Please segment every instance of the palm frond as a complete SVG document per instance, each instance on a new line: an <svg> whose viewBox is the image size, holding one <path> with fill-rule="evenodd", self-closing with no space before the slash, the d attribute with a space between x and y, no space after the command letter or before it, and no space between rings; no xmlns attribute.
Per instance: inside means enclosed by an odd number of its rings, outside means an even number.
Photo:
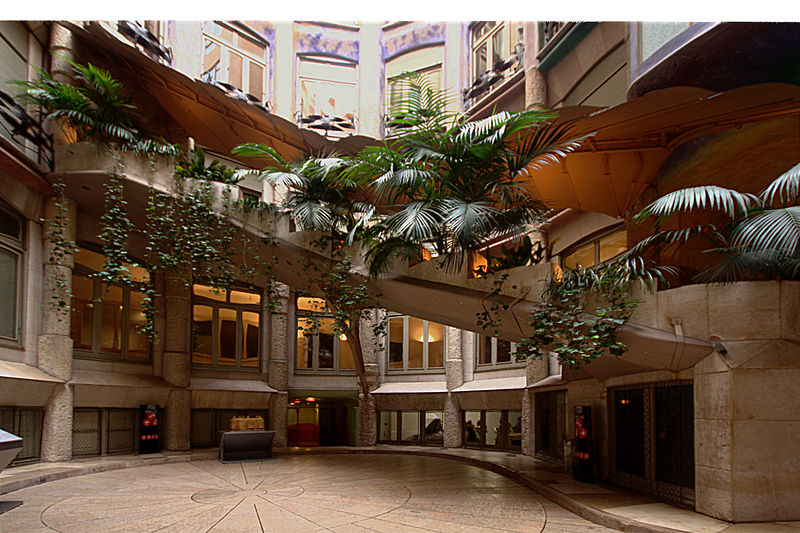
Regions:
<svg viewBox="0 0 800 533"><path fill-rule="evenodd" d="M431 239L440 227L443 217L441 206L420 201L412 201L386 219L386 225L391 231L407 240L420 243Z"/></svg>
<svg viewBox="0 0 800 533"><path fill-rule="evenodd" d="M634 217L636 221L642 222L652 215L661 220L677 212L690 212L695 209L704 209L720 210L733 218L746 212L753 206L760 205L758 198L752 194L744 193L714 185L707 185L676 190L661 197L647 206Z"/></svg>
<svg viewBox="0 0 800 533"><path fill-rule="evenodd" d="M766 205L774 205L777 199L782 203L786 203L797 202L800 197L800 163L779 176L760 194L760 197Z"/></svg>
<svg viewBox="0 0 800 533"><path fill-rule="evenodd" d="M753 251L772 250L787 257L800 256L800 206L788 207L761 211L752 216L744 218L734 227L732 234L732 246L745 248Z"/></svg>

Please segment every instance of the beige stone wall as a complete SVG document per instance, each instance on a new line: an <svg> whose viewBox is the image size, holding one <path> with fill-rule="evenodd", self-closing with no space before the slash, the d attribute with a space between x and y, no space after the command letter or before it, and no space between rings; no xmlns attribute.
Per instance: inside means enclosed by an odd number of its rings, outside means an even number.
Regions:
<svg viewBox="0 0 800 533"><path fill-rule="evenodd" d="M738 522L747 521L800 520L800 461L796 452L800 443L800 401L796 391L800 389L800 346L797 342L800 334L800 283L771 281L742 283L708 287L708 335L720 340L727 353L714 353L695 367L695 420L696 510L715 517Z"/></svg>

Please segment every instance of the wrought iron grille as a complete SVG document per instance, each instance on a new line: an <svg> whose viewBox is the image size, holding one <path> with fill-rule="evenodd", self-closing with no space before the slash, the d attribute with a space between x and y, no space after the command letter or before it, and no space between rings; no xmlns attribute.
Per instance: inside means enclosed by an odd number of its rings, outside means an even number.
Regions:
<svg viewBox="0 0 800 533"><path fill-rule="evenodd" d="M100 455L101 451L101 409L89 408L79 408L74 410L73 417L73 427L72 450L73 456L81 456Z"/></svg>
<svg viewBox="0 0 800 533"><path fill-rule="evenodd" d="M108 409L108 431L107 454L118 454L133 453L135 449L136 409Z"/></svg>
<svg viewBox="0 0 800 533"><path fill-rule="evenodd" d="M23 107L16 103L12 96L0 90L0 126L8 138L14 142L20 150L37 163L49 170L53 170L53 136L45 132L40 121L31 116Z"/></svg>
<svg viewBox="0 0 800 533"><path fill-rule="evenodd" d="M687 380L639 384L609 389L608 393L610 430L609 435L611 481L645 494L652 495L672 502L691 506L694 502L693 393L692 382Z"/></svg>

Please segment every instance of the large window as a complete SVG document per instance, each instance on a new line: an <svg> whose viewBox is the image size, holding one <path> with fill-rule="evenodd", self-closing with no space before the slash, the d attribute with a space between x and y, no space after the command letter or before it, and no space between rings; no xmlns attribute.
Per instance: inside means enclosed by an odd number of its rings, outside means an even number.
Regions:
<svg viewBox="0 0 800 533"><path fill-rule="evenodd" d="M425 411L379 411L378 416L378 442L419 445L443 446L443 411L437 410L427 410Z"/></svg>
<svg viewBox="0 0 800 533"><path fill-rule="evenodd" d="M251 95L264 103L267 99L267 43L254 36L245 34L221 23L206 21L203 26L203 39L204 45L202 75L205 80L226 82Z"/></svg>
<svg viewBox="0 0 800 533"><path fill-rule="evenodd" d="M515 451L521 451L522 428L521 411L513 410L483 410L481 411L464 411L462 423L463 447L469 447L501 449Z"/></svg>
<svg viewBox="0 0 800 533"><path fill-rule="evenodd" d="M516 344L509 341L478 334L476 337L477 364L479 369L483 368L492 367L496 365L503 365L512 364L517 362L515 354L516 350Z"/></svg>
<svg viewBox="0 0 800 533"><path fill-rule="evenodd" d="M76 356L99 358L110 358L128 360L138 362L148 362L150 355L148 338L143 332L146 320L143 308L144 294L132 288L104 283L97 279L92 279L92 274L102 269L105 259L103 255L84 248L79 248L75 253L75 265L72 278L71 334ZM135 281L145 283L150 275L145 269L132 265L126 265Z"/></svg>
<svg viewBox="0 0 800 533"><path fill-rule="evenodd" d="M475 23L471 28L472 70L472 80L474 81L487 72L493 70L495 66L502 62L514 52L517 42L523 41L523 28L521 23L508 22L484 21Z"/></svg>
<svg viewBox="0 0 800 533"><path fill-rule="evenodd" d="M413 317L403 316L389 316L386 347L388 358L388 371L423 371L427 370L442 371L444 366L445 354L445 329L443 325Z"/></svg>
<svg viewBox="0 0 800 533"><path fill-rule="evenodd" d="M193 285L192 365L200 367L228 369L236 369L256 371L260 369L260 360L259 356L261 349L260 330L261 316L261 297L258 293L241 290L220 291L206 285L197 284Z"/></svg>
<svg viewBox="0 0 800 533"><path fill-rule="evenodd" d="M613 258L627 250L627 232L624 228L620 228L593 238L568 251L563 255L562 266L571 269L586 268L603 262Z"/></svg>
<svg viewBox="0 0 800 533"><path fill-rule="evenodd" d="M313 129L317 129L326 136L339 137L354 133L358 107L357 64L349 60L326 56L304 55L299 58L298 75L297 105L302 124ZM316 117L324 117L324 119L310 120Z"/></svg>
<svg viewBox="0 0 800 533"><path fill-rule="evenodd" d="M0 204L0 293L3 297L0 307L0 341L8 341L17 344L21 341L21 331L22 261L24 249L24 219L9 208L7 208Z"/></svg>
<svg viewBox="0 0 800 533"><path fill-rule="evenodd" d="M39 459L40 451L42 430L43 410L38 408L8 407L0 407L0 429L18 436L22 437L22 448L16 456L12 459L11 464L17 464Z"/></svg>
<svg viewBox="0 0 800 533"><path fill-rule="evenodd" d="M345 334L336 334L334 326L334 320L325 301L319 298L307 297L298 297L296 310L297 320L296 353L296 371L301 372L323 371L328 372L342 371L350 373L355 370L355 358L351 347Z"/></svg>
<svg viewBox="0 0 800 533"><path fill-rule="evenodd" d="M401 81L404 73L416 73L422 76L431 87L442 90L442 68L444 60L444 46L433 46L415 50L393 58L386 63L386 113L390 113L392 108L403 99L408 86Z"/></svg>

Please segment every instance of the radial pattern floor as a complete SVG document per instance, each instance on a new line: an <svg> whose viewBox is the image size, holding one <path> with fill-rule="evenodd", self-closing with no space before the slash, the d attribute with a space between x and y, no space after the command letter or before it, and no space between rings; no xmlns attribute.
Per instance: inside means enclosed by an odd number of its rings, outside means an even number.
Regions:
<svg viewBox="0 0 800 533"><path fill-rule="evenodd" d="M438 458L392 455L313 455L281 457L261 462L222 464L216 461L201 461L141 467L87 475L47 483L5 495L25 504L0 516L0 532L31 532L48 531L71 532L256 532L449 532L595 532L612 531L586 521L507 478L473 466Z"/></svg>

